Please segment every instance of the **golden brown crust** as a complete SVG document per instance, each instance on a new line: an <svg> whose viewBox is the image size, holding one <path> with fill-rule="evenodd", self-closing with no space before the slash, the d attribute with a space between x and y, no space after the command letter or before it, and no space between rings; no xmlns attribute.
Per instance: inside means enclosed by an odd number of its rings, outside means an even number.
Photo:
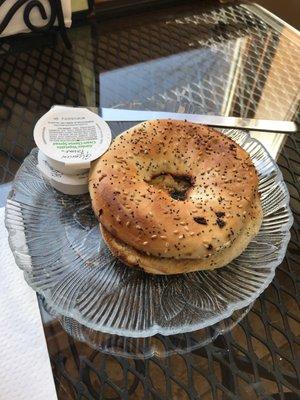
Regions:
<svg viewBox="0 0 300 400"><path fill-rule="evenodd" d="M113 236L100 224L101 233L111 252L129 266L138 267L149 273L156 274L167 275L185 273L201 270L210 270L225 266L244 251L253 237L256 236L260 228L262 215L256 219L248 218L242 230L231 246L220 250L219 252L211 255L211 257L202 259L181 259L163 258L151 256L137 250L125 244Z"/></svg>
<svg viewBox="0 0 300 400"><path fill-rule="evenodd" d="M140 124L117 137L110 148L101 158L94 162L90 174L89 186L94 212L100 222L116 241L146 256L162 259L171 259L173 267L175 260L193 261L198 260L197 269L217 268L225 263L217 257L218 262L214 262L214 255L219 254L227 248L232 248L230 252L232 259L239 255L242 250L235 245L246 224L250 227L251 235L243 245L243 250L257 231L256 227L261 225L261 207L257 192L258 182L257 174L249 156L243 149L228 137L208 127L186 122L165 120L147 122ZM193 183L185 200L174 200L168 192L149 184L153 176L164 174L188 176ZM175 273L170 270L158 270L154 273ZM177 271L186 272L181 261Z"/></svg>

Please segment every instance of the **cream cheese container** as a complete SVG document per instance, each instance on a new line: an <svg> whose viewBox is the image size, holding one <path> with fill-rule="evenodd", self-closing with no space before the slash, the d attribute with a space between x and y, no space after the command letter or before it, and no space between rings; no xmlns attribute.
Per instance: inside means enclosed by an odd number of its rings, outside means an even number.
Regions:
<svg viewBox="0 0 300 400"><path fill-rule="evenodd" d="M65 174L55 169L49 164L48 159L39 149L38 156L38 162L37 166L40 171L45 178L55 189L65 194L72 195L80 195L88 192L88 180L89 172L87 171L77 174L71 175Z"/></svg>
<svg viewBox="0 0 300 400"><path fill-rule="evenodd" d="M39 149L45 156L48 163L53 169L65 174L73 175L78 173L87 172L90 167L91 162L103 154L108 148L111 142L111 131L107 123L100 116L85 108L80 108L61 106L55 106L39 119L34 129L34 140Z"/></svg>

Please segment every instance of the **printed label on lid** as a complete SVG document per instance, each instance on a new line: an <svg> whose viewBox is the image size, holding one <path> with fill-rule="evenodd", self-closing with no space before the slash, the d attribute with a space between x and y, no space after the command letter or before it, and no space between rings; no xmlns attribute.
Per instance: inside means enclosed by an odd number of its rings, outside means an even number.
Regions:
<svg viewBox="0 0 300 400"><path fill-rule="evenodd" d="M111 132L109 127L105 121L96 114L84 108L76 108L55 106L38 121L34 129L34 139L38 147L49 157L57 161L63 162L65 165L72 164L82 165L82 168L86 167L89 163L97 158L106 151L110 144L111 140Z"/></svg>

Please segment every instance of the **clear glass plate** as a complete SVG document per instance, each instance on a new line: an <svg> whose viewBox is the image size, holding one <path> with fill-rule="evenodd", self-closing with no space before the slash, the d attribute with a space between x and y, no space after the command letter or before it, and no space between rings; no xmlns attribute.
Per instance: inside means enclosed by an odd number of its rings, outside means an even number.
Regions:
<svg viewBox="0 0 300 400"><path fill-rule="evenodd" d="M73 196L63 195L51 187L40 174L37 168L37 149L33 150L19 169L8 198L6 210L6 224L9 234L9 241L18 266L23 270L27 283L45 298L48 305L58 313L70 318L91 329L107 333L130 337L148 337L156 334L171 335L198 330L212 325L229 317L234 311L246 307L255 300L270 283L274 275L275 269L282 261L290 238L289 230L293 221L289 205L289 195L280 170L260 143L241 130L224 130L223 132L242 146L250 155L258 171L260 180L259 188L263 210L263 222L259 233L243 253L226 267L211 271L204 271L174 276L154 276L137 269L128 268L112 255L101 238L97 222L91 209L89 195Z"/></svg>
<svg viewBox="0 0 300 400"><path fill-rule="evenodd" d="M146 359L154 356L162 358L169 357L175 354L185 354L189 352L194 351L216 340L219 335L223 335L234 328L245 316L251 310L252 304L245 308L233 312L231 316L211 326L195 331L166 336L159 334L152 336L135 338L116 335L94 330L83 325L72 318L58 314L56 310L48 306L44 299L40 298L43 309L60 322L65 331L76 340L86 343L89 347L107 354L136 359Z"/></svg>

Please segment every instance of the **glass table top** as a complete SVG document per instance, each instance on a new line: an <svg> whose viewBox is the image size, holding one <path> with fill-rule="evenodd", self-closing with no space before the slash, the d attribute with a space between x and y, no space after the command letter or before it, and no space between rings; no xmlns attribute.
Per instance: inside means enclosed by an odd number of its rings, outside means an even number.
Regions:
<svg viewBox="0 0 300 400"><path fill-rule="evenodd" d="M0 45L0 206L4 205L11 181L23 160L34 146L32 133L35 122L55 103L77 106L125 108L239 116L255 118L297 120L299 113L300 40L298 32L255 5L241 4L220 4L216 1L203 1L198 4L192 3L159 9L136 15L95 20L71 28L68 32L73 48L69 50L65 47L60 38L52 35L22 39ZM285 260L277 270L274 281L255 303L246 316L229 332L207 345L188 353L178 353L166 358L130 359L100 352L66 333L57 319L47 313L40 298L40 305L53 372L59 399L222 399L232 398L253 399L296 399L300 394L299 383L300 365L299 275L296 270L300 260L299 219L300 136L262 133L250 133L261 141L279 165L291 195L291 206L295 219L292 235ZM127 128L128 124L111 123L112 130L117 133ZM168 342L157 338L162 346L168 346Z"/></svg>

